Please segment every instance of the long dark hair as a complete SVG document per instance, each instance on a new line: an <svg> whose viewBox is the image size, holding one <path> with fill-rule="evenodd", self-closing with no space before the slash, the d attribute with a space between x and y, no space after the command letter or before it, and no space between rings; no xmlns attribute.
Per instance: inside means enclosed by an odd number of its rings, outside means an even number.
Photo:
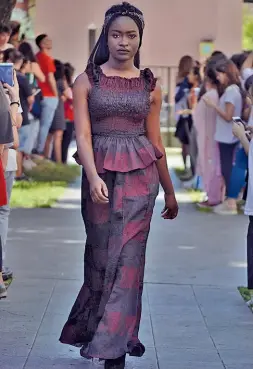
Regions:
<svg viewBox="0 0 253 369"><path fill-rule="evenodd" d="M187 77L191 70L194 66L194 61L192 57L188 55L185 55L180 59L178 67L177 82L181 82L185 77Z"/></svg>
<svg viewBox="0 0 253 369"><path fill-rule="evenodd" d="M139 9L132 5L124 1L122 4L112 6L105 14L105 20L108 19L108 21L105 21L101 34L88 60L88 64L93 63L99 66L105 63L109 60L108 35L109 28L115 19L121 16L127 16L133 19L137 25L139 30L140 38L140 43L139 47L140 49L142 43L143 31L144 25L142 21L143 13ZM134 58L134 64L136 68L140 69L140 54L138 50Z"/></svg>
<svg viewBox="0 0 253 369"><path fill-rule="evenodd" d="M246 100L247 96L246 93L242 87L241 83L239 70L232 60L227 60L216 64L216 71L218 72L225 73L228 79L228 83L227 86L223 87L224 89L229 86L234 84L238 86L241 94L242 99L243 111L246 106Z"/></svg>
<svg viewBox="0 0 253 369"><path fill-rule="evenodd" d="M64 66L64 70L66 81L69 87L72 87L73 83L73 77L75 70L75 68L69 63L65 63Z"/></svg>
<svg viewBox="0 0 253 369"><path fill-rule="evenodd" d="M25 56L25 58L31 62L36 62L36 58L32 48L30 44L27 42L22 42L19 46L18 50Z"/></svg>

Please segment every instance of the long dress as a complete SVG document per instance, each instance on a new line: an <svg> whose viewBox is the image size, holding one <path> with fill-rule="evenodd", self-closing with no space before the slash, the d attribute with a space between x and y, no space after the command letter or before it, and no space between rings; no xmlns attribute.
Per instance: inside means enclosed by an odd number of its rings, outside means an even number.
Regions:
<svg viewBox="0 0 253 369"><path fill-rule="evenodd" d="M92 129L94 157L97 171L108 187L109 195L109 204L103 205L93 203L89 193L89 184L84 171L82 179L82 213L87 235L84 260L84 282L60 337L60 342L82 347L82 356L106 359L113 359L132 352L136 344L140 342L138 336L141 314L146 245L154 206L159 189L159 177L155 161L162 157L162 153L157 150L146 137L145 121L150 109L150 94L155 88L156 80L150 70L146 69L140 72L140 77L128 79L116 76L106 77L99 66L91 65L86 69L91 85L88 101Z"/></svg>
<svg viewBox="0 0 253 369"><path fill-rule="evenodd" d="M216 118L217 114L214 108L207 106L202 97L196 107L193 116L194 123L197 133L198 156L197 163L197 174L201 176L203 180L203 185L208 197L208 202L212 205L218 205L222 200L222 178L220 164L220 160L218 143L214 139L216 127ZM219 101L219 97L217 91L214 89L209 89L204 96L211 100L217 105Z"/></svg>

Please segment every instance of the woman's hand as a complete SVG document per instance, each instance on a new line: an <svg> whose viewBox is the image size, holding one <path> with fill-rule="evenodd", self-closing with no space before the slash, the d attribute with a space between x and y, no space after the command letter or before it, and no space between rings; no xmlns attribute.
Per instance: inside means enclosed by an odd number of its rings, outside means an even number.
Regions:
<svg viewBox="0 0 253 369"><path fill-rule="evenodd" d="M19 85L17 79L16 73L15 70L13 75L14 77L14 86L10 86L9 84L5 83L3 85L4 88L7 89L8 93L10 97L11 102L19 102L20 98L19 97Z"/></svg>
<svg viewBox="0 0 253 369"><path fill-rule="evenodd" d="M246 135L245 128L245 126L240 122L236 122L238 123L233 123L233 127L232 129L234 136L238 138L239 140Z"/></svg>
<svg viewBox="0 0 253 369"><path fill-rule="evenodd" d="M205 96L203 96L202 99L206 104L207 106L215 108L216 106L214 102L212 100Z"/></svg>
<svg viewBox="0 0 253 369"><path fill-rule="evenodd" d="M176 218L178 214L178 204L174 194L169 195L165 194L165 206L162 212L162 217L165 219L170 219L172 220Z"/></svg>
<svg viewBox="0 0 253 369"><path fill-rule="evenodd" d="M104 181L98 176L95 177L95 178L90 181L90 194L93 202L95 203L102 204L106 204L109 202L108 195L108 190L106 185Z"/></svg>

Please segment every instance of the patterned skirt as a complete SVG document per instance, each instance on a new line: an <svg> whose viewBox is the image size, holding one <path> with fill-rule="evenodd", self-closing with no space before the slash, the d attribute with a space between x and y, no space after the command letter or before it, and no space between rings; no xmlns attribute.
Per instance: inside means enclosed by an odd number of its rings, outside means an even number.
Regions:
<svg viewBox="0 0 253 369"><path fill-rule="evenodd" d="M140 342L138 336L141 314L146 247L154 205L159 189L159 179L156 164L152 164L146 168L125 173L108 171L100 175L107 185L109 193L109 204L104 205L94 204L89 196L89 186L86 176L83 174L82 189L82 215L84 220L87 236L84 261L84 282L61 334L60 342L81 347L83 355L89 358L114 359L132 351L136 344Z"/></svg>

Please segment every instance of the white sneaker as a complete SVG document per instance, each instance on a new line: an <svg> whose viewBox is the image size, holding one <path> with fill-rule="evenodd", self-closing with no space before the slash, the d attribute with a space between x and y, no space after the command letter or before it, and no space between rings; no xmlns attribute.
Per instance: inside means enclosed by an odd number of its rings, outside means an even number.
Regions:
<svg viewBox="0 0 253 369"><path fill-rule="evenodd" d="M28 170L28 171L33 169L33 168L37 166L36 162L35 164L31 159L24 159L23 161L23 165L24 169Z"/></svg>
<svg viewBox="0 0 253 369"><path fill-rule="evenodd" d="M238 213L237 209L230 208L227 204L226 202L223 203L218 205L213 208L213 212L216 214L223 215L238 215Z"/></svg>

